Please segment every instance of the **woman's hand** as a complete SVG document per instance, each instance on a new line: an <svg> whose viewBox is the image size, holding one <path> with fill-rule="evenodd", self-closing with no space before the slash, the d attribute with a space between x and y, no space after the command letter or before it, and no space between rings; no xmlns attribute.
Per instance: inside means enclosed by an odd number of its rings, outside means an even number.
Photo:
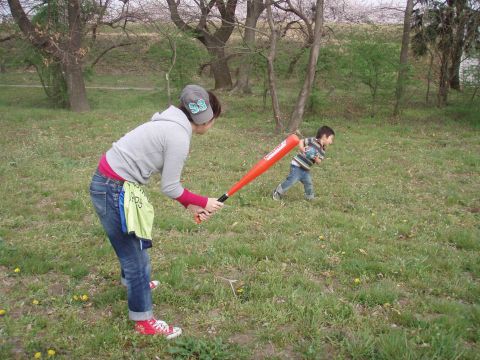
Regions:
<svg viewBox="0 0 480 360"><path fill-rule="evenodd" d="M190 211L203 222L203 221L207 221L211 216L212 214L207 211L203 208L199 206L191 204L187 206L187 209Z"/></svg>
<svg viewBox="0 0 480 360"><path fill-rule="evenodd" d="M213 213L222 208L225 205L221 202L220 202L215 198L208 198L208 200L205 210L209 212L209 213Z"/></svg>

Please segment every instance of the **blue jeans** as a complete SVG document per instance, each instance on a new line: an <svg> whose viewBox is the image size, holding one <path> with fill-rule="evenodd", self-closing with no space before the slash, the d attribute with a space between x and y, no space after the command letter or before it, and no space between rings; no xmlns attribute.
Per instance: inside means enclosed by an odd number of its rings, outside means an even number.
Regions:
<svg viewBox="0 0 480 360"><path fill-rule="evenodd" d="M151 290L149 286L151 269L149 257L146 249L142 250L140 242L134 235L125 234L122 232L119 208L119 195L123 186L123 182L108 178L102 175L97 171L93 177L90 186L90 193L92 202L99 218L120 262L122 277L122 283L126 284L128 297L129 318L136 321L147 320L153 317Z"/></svg>
<svg viewBox="0 0 480 360"><path fill-rule="evenodd" d="M284 182L279 185L276 190L278 193L282 195L296 183L299 181L304 185L305 199L310 200L314 198L314 193L312 179L309 171L302 168L298 166L291 164L290 172Z"/></svg>

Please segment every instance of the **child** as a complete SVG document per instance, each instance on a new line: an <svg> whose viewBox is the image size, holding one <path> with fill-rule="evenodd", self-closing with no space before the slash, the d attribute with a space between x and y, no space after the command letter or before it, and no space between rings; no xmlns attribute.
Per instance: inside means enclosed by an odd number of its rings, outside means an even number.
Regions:
<svg viewBox="0 0 480 360"><path fill-rule="evenodd" d="M189 151L191 134L204 134L213 126L215 119L221 114L221 106L215 95L196 85L188 85L183 89L178 107L172 106L160 113L155 113L150 121L143 124L129 132L116 142L112 146L101 158L90 185L90 193L93 205L120 262L122 281L127 287L129 318L135 321L135 330L142 334L161 335L169 339L179 336L182 332L180 328L171 326L162 320L158 320L153 316L151 290L157 286L158 282L150 281L150 262L147 250L151 245L151 241L146 241L138 237L136 233L126 233L123 229L121 217L122 207L118 202L122 197L122 191L136 184L146 184L151 176L157 173L161 174L161 191L169 197L176 200L203 220L207 219L224 205L215 198L209 198L195 194L182 187L180 182L182 170Z"/></svg>
<svg viewBox="0 0 480 360"><path fill-rule="evenodd" d="M318 129L316 137L302 139L299 143L300 152L292 159L290 172L285 181L277 186L272 195L274 200L280 200L287 190L299 181L304 184L305 197L308 201L314 199L313 185L310 173L310 167L314 164L318 164L324 159L327 146L333 143L335 133L329 126L323 126Z"/></svg>

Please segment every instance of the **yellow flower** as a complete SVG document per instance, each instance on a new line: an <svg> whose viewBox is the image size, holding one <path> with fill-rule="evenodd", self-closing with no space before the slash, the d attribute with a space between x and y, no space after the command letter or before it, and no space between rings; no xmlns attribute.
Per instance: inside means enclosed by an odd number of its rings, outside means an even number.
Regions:
<svg viewBox="0 0 480 360"><path fill-rule="evenodd" d="M2 309L0 309L0 316L2 316L6 314L6 310Z"/></svg>
<svg viewBox="0 0 480 360"><path fill-rule="evenodd" d="M73 298L73 300L77 301L79 298L77 295L74 295Z"/></svg>
<svg viewBox="0 0 480 360"><path fill-rule="evenodd" d="M37 352L34 354L34 358L36 359L40 359L42 358L42 354L41 352Z"/></svg>
<svg viewBox="0 0 480 360"><path fill-rule="evenodd" d="M84 301L88 301L89 298L87 294L85 294L81 296L81 300Z"/></svg>
<svg viewBox="0 0 480 360"><path fill-rule="evenodd" d="M237 293L243 293L244 289L242 288L238 288L237 291Z"/></svg>
<svg viewBox="0 0 480 360"><path fill-rule="evenodd" d="M32 302L33 305L38 305L39 303L40 302L36 299L33 299Z"/></svg>
<svg viewBox="0 0 480 360"><path fill-rule="evenodd" d="M324 236L322 235L320 235L319 238L319 240L324 240Z"/></svg>
<svg viewBox="0 0 480 360"><path fill-rule="evenodd" d="M48 349L47 353L49 358L50 357L51 357L55 355L56 354L55 350L51 349Z"/></svg>
<svg viewBox="0 0 480 360"><path fill-rule="evenodd" d="M16 267L14 270L15 273L20 273L20 271L21 271L19 267Z"/></svg>
<svg viewBox="0 0 480 360"><path fill-rule="evenodd" d="M358 278L355 278L354 281L355 284L360 284L361 282L362 281Z"/></svg>

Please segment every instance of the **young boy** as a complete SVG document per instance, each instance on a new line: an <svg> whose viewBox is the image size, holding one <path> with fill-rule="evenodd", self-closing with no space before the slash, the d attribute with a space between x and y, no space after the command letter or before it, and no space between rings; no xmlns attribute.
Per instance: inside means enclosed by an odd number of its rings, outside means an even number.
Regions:
<svg viewBox="0 0 480 360"><path fill-rule="evenodd" d="M300 152L294 157L291 163L291 169L289 174L283 183L279 184L273 192L272 196L274 200L280 200L287 190L299 181L303 183L305 194L305 199L310 200L314 199L314 195L312 179L310 173L310 167L314 164L319 164L324 159L327 146L333 143L335 133L329 126L323 126L317 130L316 137L313 137L302 139L299 143Z"/></svg>

